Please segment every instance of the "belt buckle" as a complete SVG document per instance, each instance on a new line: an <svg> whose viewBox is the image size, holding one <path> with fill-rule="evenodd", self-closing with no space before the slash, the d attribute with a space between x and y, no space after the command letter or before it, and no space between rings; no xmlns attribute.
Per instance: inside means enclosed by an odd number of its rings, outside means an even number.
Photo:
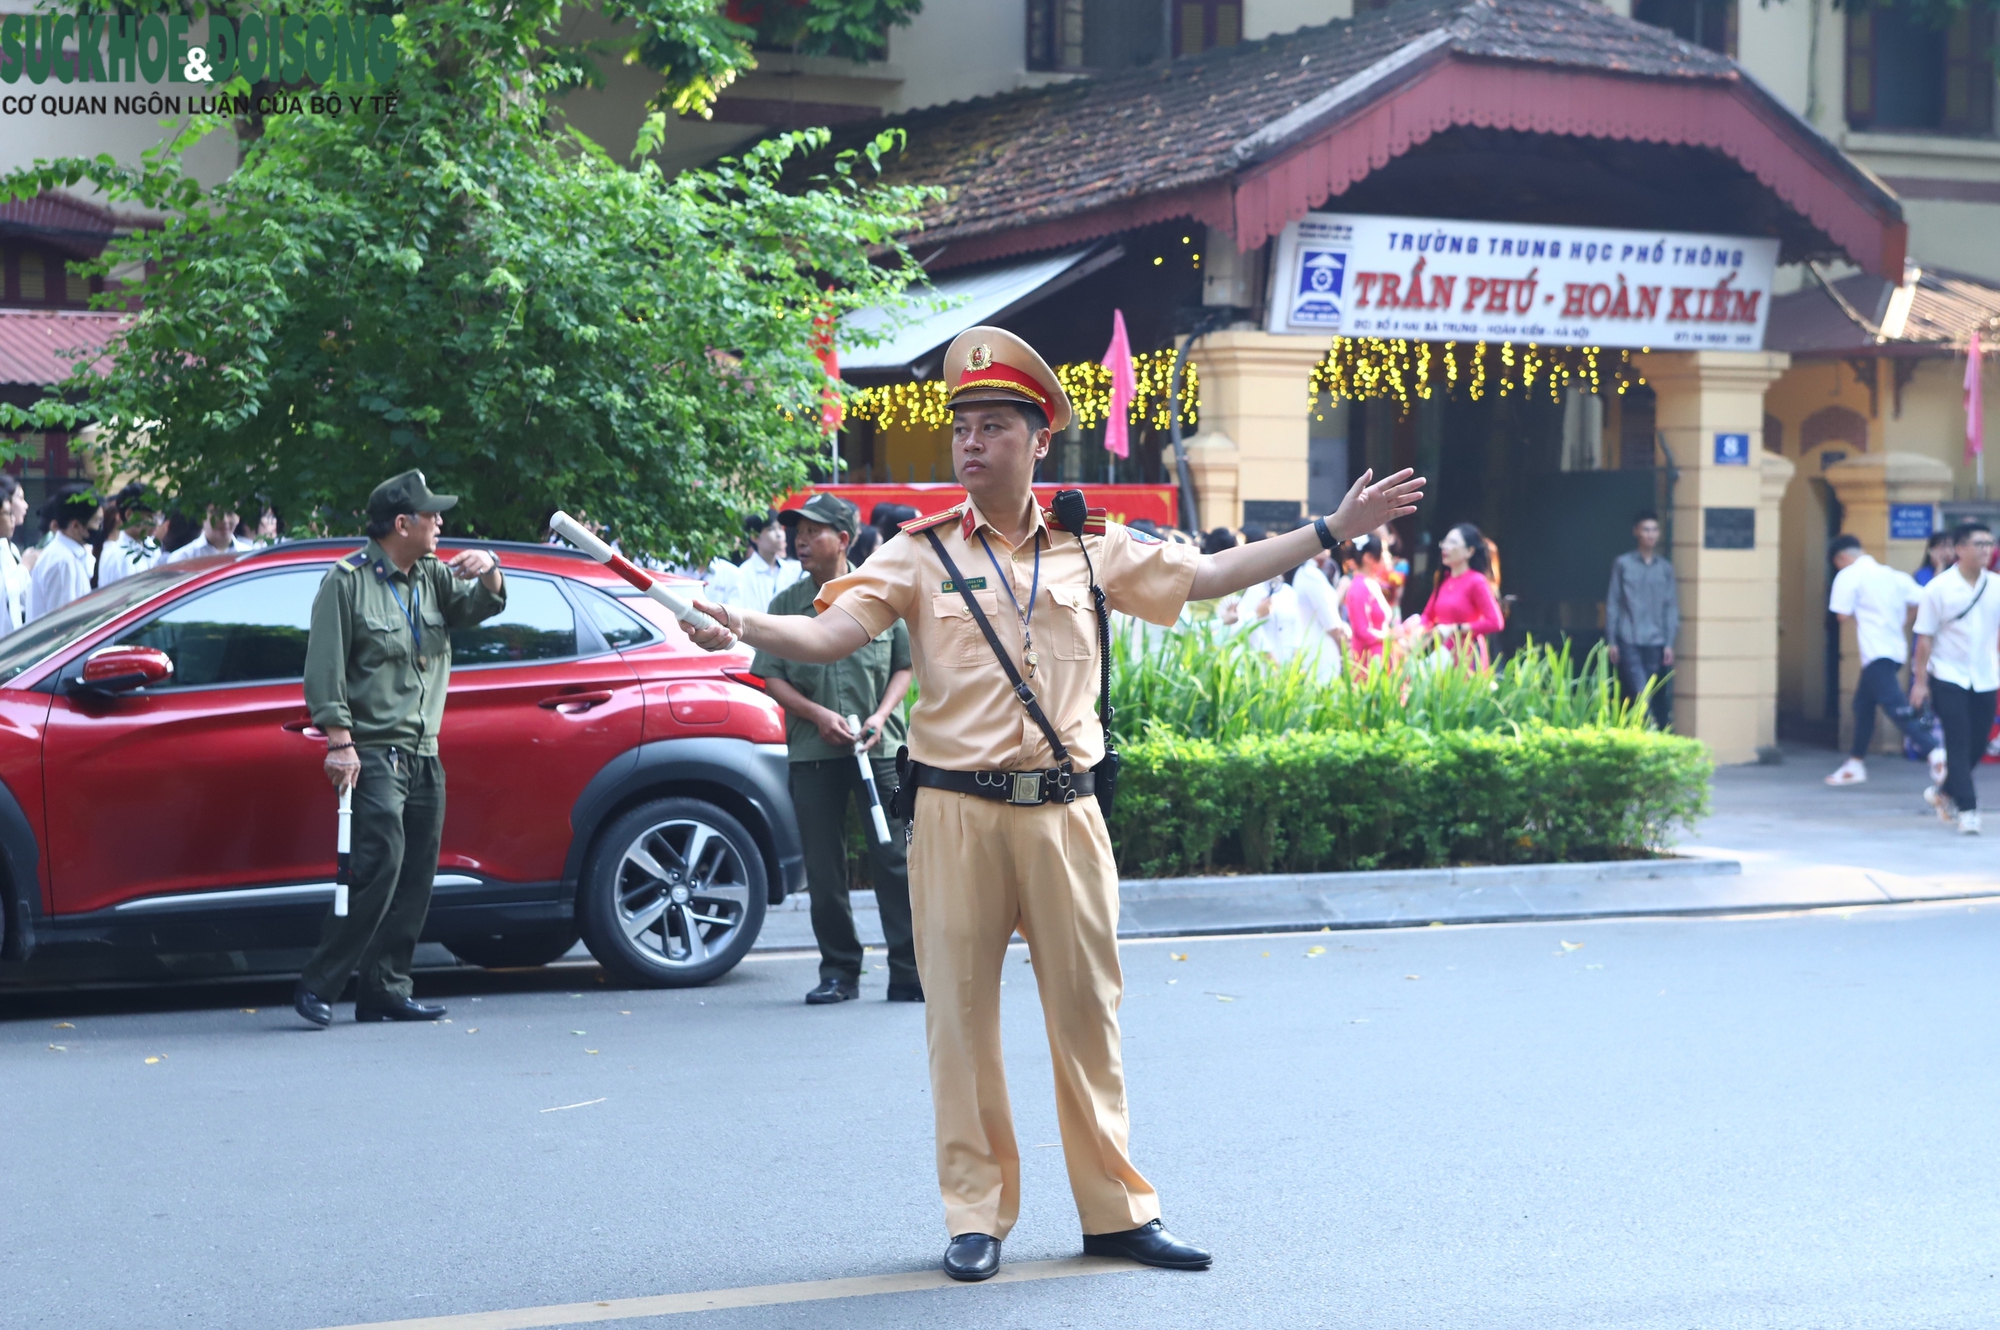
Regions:
<svg viewBox="0 0 2000 1330"><path fill-rule="evenodd" d="M1007 801L1014 805L1038 805L1044 802L1042 791L1043 773L1038 771L1012 773L1012 782Z"/></svg>

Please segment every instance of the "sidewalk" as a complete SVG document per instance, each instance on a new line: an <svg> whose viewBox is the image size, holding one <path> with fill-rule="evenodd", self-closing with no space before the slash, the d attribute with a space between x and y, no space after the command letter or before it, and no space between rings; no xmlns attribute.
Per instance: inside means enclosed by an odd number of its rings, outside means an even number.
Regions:
<svg viewBox="0 0 2000 1330"><path fill-rule="evenodd" d="M1840 756L1827 750L1786 744L1782 765L1722 767L1714 778L1711 816L1677 847L1679 860L1341 874L1273 875L1124 881L1120 935L1397 926L1430 922L1489 922L1644 914L1694 914L1885 903L2000 894L2000 768L1983 767L1976 777L1982 804L1995 819L1988 836L1962 837L1939 821L1919 797L1927 781L1924 764L1884 758L1871 759L1868 784L1835 789L1822 784ZM757 950L812 949L807 901L802 893L769 912ZM880 947L882 937L871 891L855 894L856 921L864 941Z"/></svg>

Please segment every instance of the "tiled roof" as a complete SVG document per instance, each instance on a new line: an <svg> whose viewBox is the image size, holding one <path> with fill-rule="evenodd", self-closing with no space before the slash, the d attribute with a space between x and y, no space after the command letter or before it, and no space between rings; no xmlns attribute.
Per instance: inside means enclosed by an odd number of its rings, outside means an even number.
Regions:
<svg viewBox="0 0 2000 1330"><path fill-rule="evenodd" d="M62 194L45 192L30 199L0 201L0 235L24 236L48 241L78 256L94 257L115 234L129 226L108 209Z"/></svg>
<svg viewBox="0 0 2000 1330"><path fill-rule="evenodd" d="M1166 64L915 112L894 121L908 130L908 150L887 164L888 180L943 187L948 197L928 214L925 244L1008 229L1218 180L1314 131L1312 102L1335 95L1346 81L1391 60L1434 55L1577 68L1656 79L1735 80L1741 72L1726 58L1584 0L1407 0L1388 9Z"/></svg>
<svg viewBox="0 0 2000 1330"><path fill-rule="evenodd" d="M1890 334L1880 341L1837 304L1817 282L1773 300L1765 339L1767 348L1799 355L1946 354L1965 351L1972 330L1981 329L1983 339L1993 339L2000 324L2000 285L1945 269L1915 269L1916 279L1908 293L1907 312L1897 309L1898 286L1868 274L1853 275L1833 283L1856 315L1873 327Z"/></svg>
<svg viewBox="0 0 2000 1330"><path fill-rule="evenodd" d="M75 370L76 358L62 353L102 352L118 332L130 322L130 316L113 312L0 309L0 385L49 385L66 378Z"/></svg>

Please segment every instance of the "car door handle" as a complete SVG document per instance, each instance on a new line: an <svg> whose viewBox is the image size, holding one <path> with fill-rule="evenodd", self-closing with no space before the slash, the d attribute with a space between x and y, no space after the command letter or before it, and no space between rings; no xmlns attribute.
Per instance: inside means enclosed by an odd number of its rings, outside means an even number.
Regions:
<svg viewBox="0 0 2000 1330"><path fill-rule="evenodd" d="M612 700L613 694L610 690L556 695L542 699L538 704L541 708L561 711L565 714L576 714Z"/></svg>
<svg viewBox="0 0 2000 1330"><path fill-rule="evenodd" d="M282 727L284 731L301 734L305 738L317 740L324 739L326 735L308 719L285 723Z"/></svg>

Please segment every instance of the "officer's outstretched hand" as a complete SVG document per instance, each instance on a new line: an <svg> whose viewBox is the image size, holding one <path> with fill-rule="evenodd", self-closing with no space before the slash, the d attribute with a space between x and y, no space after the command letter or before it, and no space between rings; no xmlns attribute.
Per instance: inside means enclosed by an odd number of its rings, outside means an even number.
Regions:
<svg viewBox="0 0 2000 1330"><path fill-rule="evenodd" d="M742 615L730 608L698 599L692 602L694 607L715 621L711 627L697 628L683 620L681 626L695 644L705 650L713 652L729 650L736 645L742 628Z"/></svg>
<svg viewBox="0 0 2000 1330"><path fill-rule="evenodd" d="M1388 522L1415 512L1426 482L1423 477L1414 477L1411 469L1406 468L1378 482L1374 482L1372 469L1364 471L1348 492L1329 524L1339 539L1350 539L1374 530Z"/></svg>

